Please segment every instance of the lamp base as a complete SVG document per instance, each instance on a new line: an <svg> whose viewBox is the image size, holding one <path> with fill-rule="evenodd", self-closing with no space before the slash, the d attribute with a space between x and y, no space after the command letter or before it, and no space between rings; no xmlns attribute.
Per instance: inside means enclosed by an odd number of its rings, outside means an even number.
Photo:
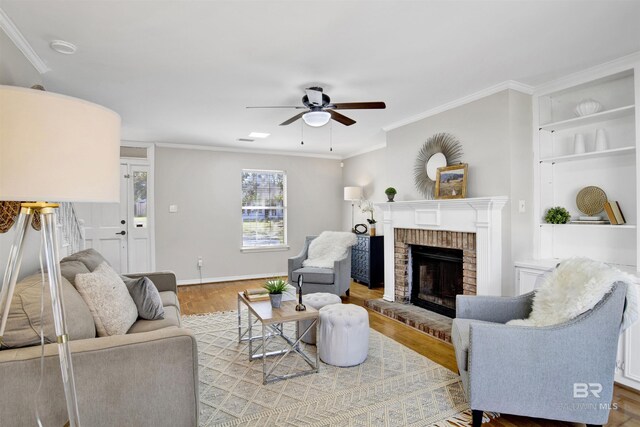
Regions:
<svg viewBox="0 0 640 427"><path fill-rule="evenodd" d="M297 304L295 308L296 311L306 311L306 306L302 304Z"/></svg>

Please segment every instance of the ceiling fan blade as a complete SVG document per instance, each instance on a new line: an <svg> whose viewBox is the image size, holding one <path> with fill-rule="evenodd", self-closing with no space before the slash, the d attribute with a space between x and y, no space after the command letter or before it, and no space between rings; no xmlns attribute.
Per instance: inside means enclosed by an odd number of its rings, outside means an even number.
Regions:
<svg viewBox="0 0 640 427"><path fill-rule="evenodd" d="M324 110L330 113L332 118L333 119L341 123L346 126L348 126L352 125L356 123L356 121L335 111L331 110Z"/></svg>
<svg viewBox="0 0 640 427"><path fill-rule="evenodd" d="M305 111L294 116L284 122L279 125L282 126L288 125L296 121L302 117L306 112L307 111Z"/></svg>
<svg viewBox="0 0 640 427"><path fill-rule="evenodd" d="M248 106L245 108L250 109L269 108L289 109L306 109L306 107L302 106Z"/></svg>
<svg viewBox="0 0 640 427"><path fill-rule="evenodd" d="M351 103L336 103L332 104L332 108L345 110L346 109L385 109L387 105L383 102L353 102Z"/></svg>
<svg viewBox="0 0 640 427"><path fill-rule="evenodd" d="M321 106L322 106L323 103L322 96L323 93L321 89L312 87L313 88L309 88L305 89L305 92L307 96L310 103L314 105Z"/></svg>

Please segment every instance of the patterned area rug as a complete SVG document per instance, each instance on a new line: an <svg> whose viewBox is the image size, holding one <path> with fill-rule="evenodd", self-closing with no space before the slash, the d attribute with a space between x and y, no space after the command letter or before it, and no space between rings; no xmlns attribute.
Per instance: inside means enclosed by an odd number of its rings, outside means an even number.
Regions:
<svg viewBox="0 0 640 427"><path fill-rule="evenodd" d="M198 343L201 412L200 423L201 427L245 426L468 426L470 421L469 410L458 375L370 328L368 359L361 365L349 368L340 368L321 363L320 372L263 385L261 360L249 361L247 343L238 344L237 319L235 311L183 317L183 324L195 333ZM289 354L279 367L278 375L304 369L309 366L299 356ZM315 346L305 345L305 351L315 357Z"/></svg>

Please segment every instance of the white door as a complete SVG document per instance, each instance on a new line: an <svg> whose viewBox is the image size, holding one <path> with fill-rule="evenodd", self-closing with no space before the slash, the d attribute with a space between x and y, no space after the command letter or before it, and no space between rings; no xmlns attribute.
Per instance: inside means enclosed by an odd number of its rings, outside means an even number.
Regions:
<svg viewBox="0 0 640 427"><path fill-rule="evenodd" d="M151 178L149 165L124 160L121 164L120 185L120 203L79 203L75 205L78 216L84 223L85 233L85 246L94 248L103 255L116 271L122 274L133 272L146 272L151 271L153 267L150 235L151 209L152 205L151 201L152 191L150 192Z"/></svg>

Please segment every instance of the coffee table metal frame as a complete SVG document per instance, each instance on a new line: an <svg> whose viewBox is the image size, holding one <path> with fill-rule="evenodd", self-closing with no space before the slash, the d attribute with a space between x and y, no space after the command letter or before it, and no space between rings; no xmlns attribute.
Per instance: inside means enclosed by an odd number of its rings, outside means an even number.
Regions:
<svg viewBox="0 0 640 427"><path fill-rule="evenodd" d="M316 350L315 361L306 354L300 345L301 339L315 327L318 337L318 311L310 306L306 311L295 312L296 301L283 301L280 309L272 309L269 301L250 301L245 298L243 293L239 291L237 300L238 342L248 342L249 357L250 361L258 359L262 359L263 384L319 372L319 353L318 349L319 343L316 343ZM309 365L310 369L285 375L273 375L274 370L290 353L297 354ZM268 340L279 338L287 345L283 349L267 352L266 347ZM284 325L288 322L295 322L295 340L284 333ZM241 305L247 306L247 326L243 331ZM300 334L299 325L300 320L311 320L310 325ZM254 326L257 322L261 322L261 335L254 335ZM267 367L267 357L280 356L271 366ZM254 346L255 341L258 345Z"/></svg>

